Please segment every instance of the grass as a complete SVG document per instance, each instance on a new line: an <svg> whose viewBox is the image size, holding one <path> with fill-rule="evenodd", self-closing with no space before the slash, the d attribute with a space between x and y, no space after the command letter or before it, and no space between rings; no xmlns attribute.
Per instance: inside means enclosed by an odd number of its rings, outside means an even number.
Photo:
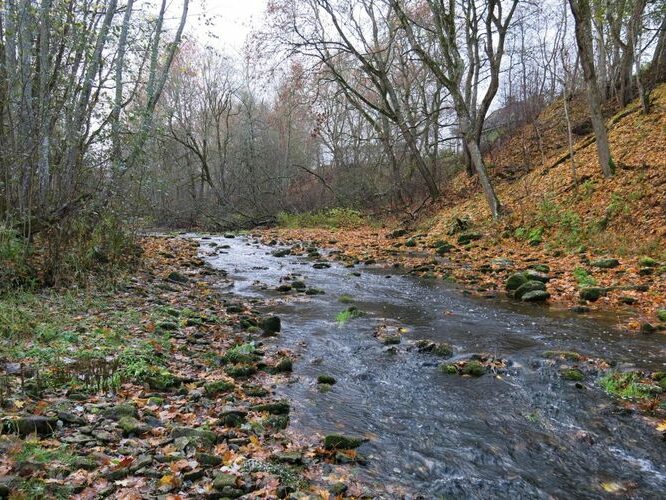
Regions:
<svg viewBox="0 0 666 500"><path fill-rule="evenodd" d="M577 282L580 287L588 287L597 285L597 281L588 273L588 271L581 267L574 268L573 274Z"/></svg>
<svg viewBox="0 0 666 500"><path fill-rule="evenodd" d="M341 325L342 325L353 319L359 318L365 314L356 308L357 307L352 306L340 312L336 316L336 322Z"/></svg>
<svg viewBox="0 0 666 500"><path fill-rule="evenodd" d="M350 304L354 302L355 300L352 296L345 294L342 295L338 297L338 302L345 304Z"/></svg>
<svg viewBox="0 0 666 500"><path fill-rule="evenodd" d="M369 221L358 211L347 208L332 208L332 209L316 212L310 212L291 214L284 212L277 215L278 223L281 227L293 229L308 228L326 228L330 229L349 228L359 227L364 225Z"/></svg>
<svg viewBox="0 0 666 500"><path fill-rule="evenodd" d="M228 363L250 363L256 360L256 347L254 341L249 343L237 345L227 350L223 357L223 360Z"/></svg>
<svg viewBox="0 0 666 500"><path fill-rule="evenodd" d="M642 383L642 377L640 373L636 372L609 372L600 379L599 384L606 392L614 396L624 399L648 399L654 397L656 392L660 388L650 384Z"/></svg>

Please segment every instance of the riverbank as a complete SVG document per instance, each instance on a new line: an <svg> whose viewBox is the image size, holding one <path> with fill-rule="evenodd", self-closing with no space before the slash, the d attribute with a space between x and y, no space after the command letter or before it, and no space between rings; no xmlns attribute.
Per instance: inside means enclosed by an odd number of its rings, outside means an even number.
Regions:
<svg viewBox="0 0 666 500"><path fill-rule="evenodd" d="M205 266L199 257L197 243L186 239L154 237L142 239L142 267L111 284L98 283L86 288L7 295L0 302L2 341L0 403L2 408L0 446L0 497L55 498L142 498L162 495L166 498L286 497L296 492L316 492L322 498L344 493L361 494L359 487L346 480L346 468L335 465L338 445L296 445L284 431L289 422L290 404L275 396L275 388L289 378L293 360L290 352L275 349L268 339L280 330L280 320L263 311L261 300L236 300L225 291L233 284L223 273Z"/></svg>
<svg viewBox="0 0 666 500"><path fill-rule="evenodd" d="M361 263L377 264L386 267L399 266L412 275L441 279L461 285L465 292L484 297L499 297L511 292L506 286L510 277L528 271L542 273L546 291L549 295L546 302L552 307L577 311L582 314L599 311L615 314L620 325L633 333L662 334L666 331L666 263L645 257L623 257L617 259L609 255L597 255L584 249L575 253L554 252L503 237L497 233L462 229L449 234L430 234L423 231L372 227L368 226L350 229L268 229L258 233L265 244L280 242L287 245L298 245L294 251L306 254L308 246L333 250L332 258L348 264Z"/></svg>

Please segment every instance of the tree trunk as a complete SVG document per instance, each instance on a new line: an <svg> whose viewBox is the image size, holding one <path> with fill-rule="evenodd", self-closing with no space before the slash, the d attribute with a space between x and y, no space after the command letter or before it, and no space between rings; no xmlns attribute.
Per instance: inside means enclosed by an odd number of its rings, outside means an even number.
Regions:
<svg viewBox="0 0 666 500"><path fill-rule="evenodd" d="M502 215L502 208L486 170L478 144L473 137L470 140L466 141L467 147L473 164L480 181L482 188L493 218L496 219Z"/></svg>
<svg viewBox="0 0 666 500"><path fill-rule="evenodd" d="M614 173L614 164L610 152L608 138L601 107L602 101L596 78L591 30L591 12L588 0L569 0L575 23L575 34L586 86L591 119L597 144L597 150L600 167L605 177L611 177Z"/></svg>

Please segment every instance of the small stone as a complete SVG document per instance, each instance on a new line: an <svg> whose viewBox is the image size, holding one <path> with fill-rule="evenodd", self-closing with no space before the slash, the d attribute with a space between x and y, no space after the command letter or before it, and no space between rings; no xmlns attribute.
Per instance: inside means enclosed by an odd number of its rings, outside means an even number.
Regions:
<svg viewBox="0 0 666 500"><path fill-rule="evenodd" d="M272 252L272 254L274 257L281 258L287 256L291 254L291 250L289 249L280 249Z"/></svg>
<svg viewBox="0 0 666 500"><path fill-rule="evenodd" d="M117 420L125 416L138 417L138 411L136 405L132 403L126 402L128 403L122 403L111 407L105 408L101 410L101 414L106 418L113 420Z"/></svg>
<svg viewBox="0 0 666 500"><path fill-rule="evenodd" d="M241 408L237 408L227 407L221 412L220 417L223 424L228 427L240 427L246 421L247 411Z"/></svg>
<svg viewBox="0 0 666 500"><path fill-rule="evenodd" d="M217 436L214 432L202 429L185 427L174 427L171 432L171 437L175 439L181 437L185 437L204 447L210 448L217 442Z"/></svg>
<svg viewBox="0 0 666 500"><path fill-rule="evenodd" d="M189 281L188 277L178 272L173 271L175 272L171 272L167 277L167 280L172 282L179 283L185 283Z"/></svg>
<svg viewBox="0 0 666 500"><path fill-rule="evenodd" d="M657 331L656 327L650 323L646 322L642 322L640 325L640 333L645 334L649 334L653 333Z"/></svg>

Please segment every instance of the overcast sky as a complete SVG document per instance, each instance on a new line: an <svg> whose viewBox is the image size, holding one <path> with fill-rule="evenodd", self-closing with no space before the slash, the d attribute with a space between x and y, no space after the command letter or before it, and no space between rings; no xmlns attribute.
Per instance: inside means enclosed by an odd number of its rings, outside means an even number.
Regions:
<svg viewBox="0 0 666 500"><path fill-rule="evenodd" d="M187 32L193 35L203 43L208 43L230 55L237 55L241 50L247 36L253 27L259 26L263 18L268 0L193 0L187 25ZM212 22L211 26L206 26L204 17L210 18Z"/></svg>

